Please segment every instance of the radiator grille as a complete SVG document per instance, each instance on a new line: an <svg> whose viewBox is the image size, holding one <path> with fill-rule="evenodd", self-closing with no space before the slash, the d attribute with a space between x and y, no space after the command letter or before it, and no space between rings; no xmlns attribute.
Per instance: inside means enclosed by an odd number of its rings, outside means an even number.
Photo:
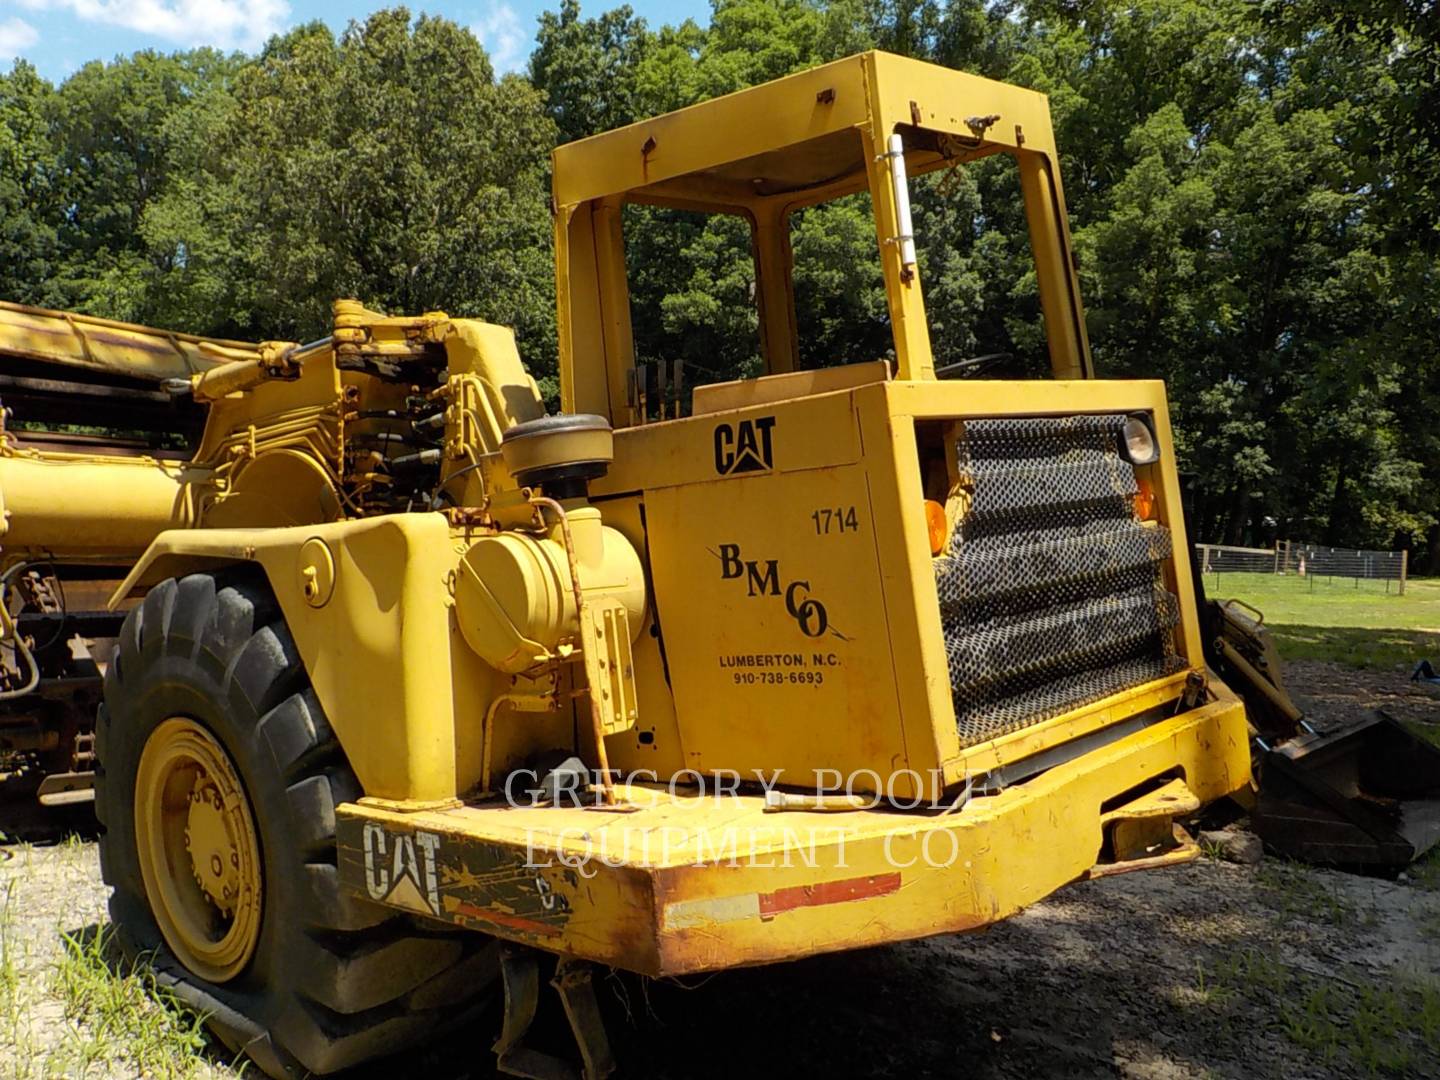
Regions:
<svg viewBox="0 0 1440 1080"><path fill-rule="evenodd" d="M1172 553L1171 535L1165 528L1140 523L1132 505L1137 489L1134 467L1118 453L1124 415L972 420L962 423L956 446L962 488L969 492L969 506L935 567L952 691L962 745L971 745L1038 723L1060 713L1181 669L1172 634L1179 617L1178 601L1164 587L1161 569Z"/></svg>

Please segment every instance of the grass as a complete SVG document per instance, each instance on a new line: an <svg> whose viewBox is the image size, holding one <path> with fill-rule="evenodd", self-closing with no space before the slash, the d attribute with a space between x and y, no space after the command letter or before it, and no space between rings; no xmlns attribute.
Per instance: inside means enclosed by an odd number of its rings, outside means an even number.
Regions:
<svg viewBox="0 0 1440 1080"><path fill-rule="evenodd" d="M218 1066L214 1048L205 1035L202 1018L184 1006L158 982L146 963L129 963L120 955L109 927L99 924L73 931L75 924L101 918L98 899L77 884L93 872L93 847L74 838L44 849L18 844L3 849L0 882L0 1075L9 1080L110 1080L121 1077L142 1077L148 1080L199 1080L236 1075ZM73 891L84 895L74 904L65 901ZM57 913L37 916L37 910Z"/></svg>
<svg viewBox="0 0 1440 1080"><path fill-rule="evenodd" d="M1428 891L1440 892L1440 847L1437 847L1411 866L1408 872L1412 879L1419 887ZM1440 938L1440 926L1435 937Z"/></svg>
<svg viewBox="0 0 1440 1080"><path fill-rule="evenodd" d="M1409 668L1426 656L1440 666L1440 579L1411 579L1402 597L1391 582L1388 594L1379 582L1363 581L1358 585L1347 579L1302 578L1260 573L1205 574L1206 595L1219 599L1236 598L1261 610L1284 660L1316 659L1341 663L1356 668L1390 671Z"/></svg>
<svg viewBox="0 0 1440 1080"><path fill-rule="evenodd" d="M63 955L53 971L51 988L63 1005L65 1018L73 1023L67 1038L68 1057L85 1072L95 1065L130 1067L135 1075L170 1080L202 1076L209 1072L204 1056L207 1043L201 1018L183 1007L168 990L158 986L147 965L126 963L120 956L107 926L62 936Z"/></svg>
<svg viewBox="0 0 1440 1080"><path fill-rule="evenodd" d="M1316 922L1336 927L1352 927L1369 923L1374 919L1373 913L1359 911L1347 895L1303 864L1268 859L1256 870L1256 878L1264 896L1273 904L1278 922L1282 925L1298 922Z"/></svg>
<svg viewBox="0 0 1440 1080"><path fill-rule="evenodd" d="M0 902L0 1018L9 1032L15 1030L19 1011L19 995L22 974L13 933L13 901L15 881L6 882L3 898ZM0 1035L0 1043L5 1040Z"/></svg>
<svg viewBox="0 0 1440 1080"><path fill-rule="evenodd" d="M1329 1066L1347 1062L1368 1075L1419 1075L1415 1070L1425 1068L1440 1038L1440 985L1428 980L1394 979L1383 984L1327 978L1292 969L1268 954L1248 949L1222 957L1209 967L1198 969L1199 991L1203 999L1223 1008L1239 997L1268 1015L1272 1025L1303 1051Z"/></svg>
<svg viewBox="0 0 1440 1080"><path fill-rule="evenodd" d="M1224 849L1222 844L1207 839L1202 835L1199 839L1198 844L1201 854L1205 858L1218 861L1224 859Z"/></svg>

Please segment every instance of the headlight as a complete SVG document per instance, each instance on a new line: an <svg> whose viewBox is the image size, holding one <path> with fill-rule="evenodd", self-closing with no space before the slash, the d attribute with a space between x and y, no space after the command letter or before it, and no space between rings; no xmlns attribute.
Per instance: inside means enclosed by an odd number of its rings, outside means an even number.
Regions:
<svg viewBox="0 0 1440 1080"><path fill-rule="evenodd" d="M1157 460L1159 455L1158 447L1153 432L1144 419L1132 416L1126 420L1121 433L1122 450L1127 459L1134 465L1142 465L1151 463Z"/></svg>

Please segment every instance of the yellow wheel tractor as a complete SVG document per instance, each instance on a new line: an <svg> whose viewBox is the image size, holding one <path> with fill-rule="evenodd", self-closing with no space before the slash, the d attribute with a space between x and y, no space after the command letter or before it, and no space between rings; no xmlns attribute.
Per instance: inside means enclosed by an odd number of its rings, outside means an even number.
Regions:
<svg viewBox="0 0 1440 1080"><path fill-rule="evenodd" d="M555 1075L556 1062L525 1043L547 957L588 1076L613 1066L588 972L595 963L658 978L983 927L1083 877L1185 862L1197 852L1179 820L1250 785L1250 739L1243 703L1207 670L1162 384L1093 380L1046 100L1040 94L885 54L869 53L557 149L553 162L562 415L549 416L507 329L437 313L394 318L339 300L331 335L309 344L220 342L16 306L0 308L3 536L3 742L12 784L50 804L94 795L114 925L226 1042L273 1076L321 1075L405 1051L505 995L499 1067L523 1075ZM932 354L909 208L909 177L1006 154L1018 168L1054 380L945 379L975 365ZM625 255L627 203L739 216L752 230L763 376L709 385L635 356ZM894 351L861 363L802 370L791 271L791 215L857 193L872 206Z"/></svg>

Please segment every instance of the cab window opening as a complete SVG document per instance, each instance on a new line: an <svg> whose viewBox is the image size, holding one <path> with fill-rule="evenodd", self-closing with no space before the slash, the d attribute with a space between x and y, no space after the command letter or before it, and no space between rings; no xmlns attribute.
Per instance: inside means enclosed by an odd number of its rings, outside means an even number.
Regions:
<svg viewBox="0 0 1440 1080"><path fill-rule="evenodd" d="M1049 358L1017 164L1009 154L998 153L965 163L955 162L910 177L910 192L920 280L936 369L980 360L955 372L957 376L1022 379L1050 377Z"/></svg>
<svg viewBox="0 0 1440 1080"><path fill-rule="evenodd" d="M633 406L647 421L690 415L693 386L755 377L764 373L760 347L755 265L750 222L740 215L700 212L634 203L625 205L622 216L636 370Z"/></svg>
<svg viewBox="0 0 1440 1080"><path fill-rule="evenodd" d="M988 153L968 159L947 156L911 128L906 152L918 273L935 367L942 378L1044 378L1051 372L1017 162L1009 153ZM626 203L621 214L635 362L629 393L631 411L642 423L691 415L693 387L756 377L788 369L789 358L766 357L759 289L759 232L748 215L736 212L708 212L642 203ZM790 287L794 305L795 369L814 370L895 358L896 352L871 193L865 189L796 208L781 220L789 247Z"/></svg>

